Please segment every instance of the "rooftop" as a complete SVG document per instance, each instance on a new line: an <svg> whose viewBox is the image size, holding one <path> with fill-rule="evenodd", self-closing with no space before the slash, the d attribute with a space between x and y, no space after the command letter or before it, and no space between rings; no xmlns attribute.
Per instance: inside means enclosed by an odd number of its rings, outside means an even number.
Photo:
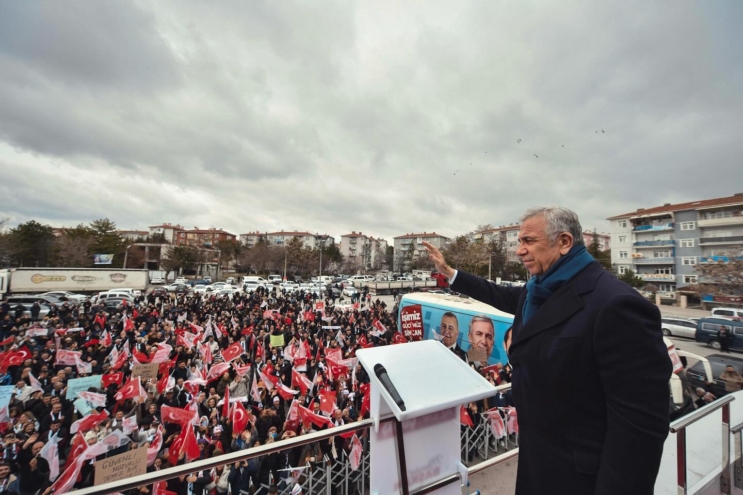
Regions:
<svg viewBox="0 0 743 495"><path fill-rule="evenodd" d="M613 220L632 217L640 215L648 215L667 212L669 213L679 211L700 209L717 206L726 206L739 205L743 204L743 193L737 193L728 197L673 204L667 203L662 206L658 206L649 208L639 208L635 211L611 217L607 220Z"/></svg>
<svg viewBox="0 0 743 495"><path fill-rule="evenodd" d="M408 233L404 235L394 237L394 239L407 238L430 237L442 237L448 239L447 237L436 233L436 232L425 232L421 233Z"/></svg>
<svg viewBox="0 0 743 495"><path fill-rule="evenodd" d="M178 230L184 230L185 228L179 224L174 225L170 223L162 223L164 224L147 227L151 229L154 228L168 228Z"/></svg>

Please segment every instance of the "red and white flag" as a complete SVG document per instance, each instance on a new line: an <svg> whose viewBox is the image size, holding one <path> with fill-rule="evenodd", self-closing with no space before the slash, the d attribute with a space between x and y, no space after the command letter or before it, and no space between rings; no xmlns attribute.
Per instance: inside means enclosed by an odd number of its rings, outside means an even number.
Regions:
<svg viewBox="0 0 743 495"><path fill-rule="evenodd" d="M52 438L45 444L38 454L48 462L50 469L49 478L51 481L56 480L59 475L59 460L58 441L56 438Z"/></svg>
<svg viewBox="0 0 743 495"><path fill-rule="evenodd" d="M292 367L292 374L291 387L299 387L302 393L306 395L313 387L312 381L303 374L298 372Z"/></svg>
<svg viewBox="0 0 743 495"><path fill-rule="evenodd" d="M259 403L262 402L259 390L257 384L258 380L253 378L251 388L251 396L253 400Z"/></svg>
<svg viewBox="0 0 743 495"><path fill-rule="evenodd" d="M209 344L205 344L200 346L200 352L202 356L202 360L207 364L211 365L213 362L213 357L211 349L211 347Z"/></svg>
<svg viewBox="0 0 743 495"><path fill-rule="evenodd" d="M127 399L142 398L146 395L143 388L141 384L141 379L138 375L137 377L132 378L126 383L123 386L115 395L116 402L119 402Z"/></svg>
<svg viewBox="0 0 743 495"><path fill-rule="evenodd" d="M373 331L372 329L371 334L375 336L379 336L383 334L387 331L386 327L376 318L375 318L372 323Z"/></svg>
<svg viewBox="0 0 743 495"><path fill-rule="evenodd" d="M172 351L172 347L170 345L163 343L159 343L157 346L157 350L151 360L151 362L160 364L165 362L170 359L170 355Z"/></svg>
<svg viewBox="0 0 743 495"><path fill-rule="evenodd" d="M136 415L125 418L122 423L123 431L127 435L138 429L137 417Z"/></svg>
<svg viewBox="0 0 743 495"><path fill-rule="evenodd" d="M90 403L95 407L105 407L106 405L107 395L93 392L81 391L77 393L77 396Z"/></svg>
<svg viewBox="0 0 743 495"><path fill-rule="evenodd" d="M153 464L163 444L162 426L159 425L155 434L155 437L147 449L147 465L150 466Z"/></svg>
<svg viewBox="0 0 743 495"><path fill-rule="evenodd" d="M519 430L517 415L517 411L516 411L515 407L506 407L504 409L507 415L506 424L507 432L510 434L518 434Z"/></svg>
<svg viewBox="0 0 743 495"><path fill-rule="evenodd" d="M185 453L186 461L190 462L199 458L201 453L199 449L197 440L195 436L194 430L192 426L189 425L184 428L182 434L184 437L182 447L183 452Z"/></svg>
<svg viewBox="0 0 743 495"><path fill-rule="evenodd" d="M123 329L125 332L129 332L134 330L134 324L132 320L124 313L122 318L123 324Z"/></svg>
<svg viewBox="0 0 743 495"><path fill-rule="evenodd" d="M232 344L222 351L221 354L222 358L225 363L228 363L235 359L244 353L244 350L242 346L242 343L238 341Z"/></svg>
<svg viewBox="0 0 743 495"><path fill-rule="evenodd" d="M244 431L248 423L249 418L247 412L240 401L234 403L232 407L232 418L233 431L240 433Z"/></svg>
<svg viewBox="0 0 743 495"><path fill-rule="evenodd" d="M183 427L192 423L194 412L191 410L163 405L161 408L161 416L163 423L174 423L182 426Z"/></svg>
<svg viewBox="0 0 743 495"><path fill-rule="evenodd" d="M168 390L172 389L175 385L175 379L171 376L166 373L157 381L156 388L159 394L164 394Z"/></svg>
<svg viewBox="0 0 743 495"><path fill-rule="evenodd" d="M177 345L182 345L187 349L191 349L195 346L196 342L197 335L188 332L184 332L178 335L177 340Z"/></svg>
<svg viewBox="0 0 743 495"><path fill-rule="evenodd" d="M75 366L82 355L82 351L72 351L63 349L59 349L56 353L56 358L55 365L64 365Z"/></svg>
<svg viewBox="0 0 743 495"><path fill-rule="evenodd" d="M505 426L503 421L498 410L496 410L491 412L488 417L489 425L493 434L497 440L505 437Z"/></svg>
<svg viewBox="0 0 743 495"><path fill-rule="evenodd" d="M331 427L335 426L332 421L328 418L321 415L316 414L308 409L300 405L299 408L299 414L302 421L305 425L311 423L315 425L319 428L321 428L325 425Z"/></svg>
<svg viewBox="0 0 743 495"><path fill-rule="evenodd" d="M258 374L261 380L269 391L273 390L279 380L279 378L275 376L271 375L265 374L258 369Z"/></svg>
<svg viewBox="0 0 743 495"><path fill-rule="evenodd" d="M119 372L115 373L111 373L102 375L102 385L105 390L109 385L114 384L120 386L123 384L123 380L124 376L123 372Z"/></svg>
<svg viewBox="0 0 743 495"><path fill-rule="evenodd" d="M29 375L30 385L33 391L43 391L43 388L40 382L35 378L31 372L29 372Z"/></svg>
<svg viewBox="0 0 743 495"><path fill-rule="evenodd" d="M395 332L392 339L392 343L395 344L403 344L408 342L404 335L403 335L399 332Z"/></svg>
<svg viewBox="0 0 743 495"><path fill-rule="evenodd" d="M279 394L284 400L288 400L294 397L299 391L291 389L287 387L279 380L276 385Z"/></svg>
<svg viewBox="0 0 743 495"><path fill-rule="evenodd" d="M464 406L462 406L464 405L460 406L460 424L462 424L474 429L474 425L472 420Z"/></svg>
<svg viewBox="0 0 743 495"><path fill-rule="evenodd" d="M230 368L230 364L226 362L222 363L216 364L209 368L209 370L207 375L206 380L209 381L216 379L220 377Z"/></svg>
<svg viewBox="0 0 743 495"><path fill-rule="evenodd" d="M26 337L45 337L48 335L49 331L47 328L41 327L31 327L27 329L25 333Z"/></svg>
<svg viewBox="0 0 743 495"><path fill-rule="evenodd" d="M104 347L108 347L112 345L112 338L108 330L104 330L104 331L101 337L101 342Z"/></svg>
<svg viewBox="0 0 743 495"><path fill-rule="evenodd" d="M355 433L351 440L351 449L350 453L349 458L350 465L353 471L357 471L361 463L361 459L363 452L362 444L357 435Z"/></svg>
<svg viewBox="0 0 743 495"><path fill-rule="evenodd" d="M107 410L104 410L99 413L93 413L89 414L83 418L74 422L70 427L70 431L73 435L79 431L84 432L88 431L107 419L109 415Z"/></svg>
<svg viewBox="0 0 743 495"><path fill-rule="evenodd" d="M74 463L66 462L66 468L62 475L53 483L51 492L54 493L64 494L72 490L73 485L74 485L81 470L85 458L81 455Z"/></svg>
<svg viewBox="0 0 743 495"><path fill-rule="evenodd" d="M318 395L320 403L320 410L324 415L330 416L337 407L336 402L336 391L327 390L319 393Z"/></svg>

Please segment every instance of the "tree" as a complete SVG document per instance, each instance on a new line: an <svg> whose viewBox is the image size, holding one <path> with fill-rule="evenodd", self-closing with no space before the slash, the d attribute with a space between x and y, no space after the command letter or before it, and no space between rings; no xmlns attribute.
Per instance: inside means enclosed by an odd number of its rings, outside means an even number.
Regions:
<svg viewBox="0 0 743 495"><path fill-rule="evenodd" d="M646 285L646 282L642 280L639 276L638 277L632 269L627 269L624 274L620 274L617 278L622 281L634 288L642 287Z"/></svg>
<svg viewBox="0 0 743 495"><path fill-rule="evenodd" d="M505 278L506 265L508 260L505 242L500 238L498 239L493 239L486 245L489 258L490 268L490 276L495 277L500 276L501 278Z"/></svg>
<svg viewBox="0 0 743 495"><path fill-rule="evenodd" d="M105 217L91 222L90 227L93 234L94 241L91 248L93 254L113 254L114 256L112 267L122 267L125 255L126 245L125 241L121 238L117 232L115 223Z"/></svg>
<svg viewBox="0 0 743 495"><path fill-rule="evenodd" d="M193 246L170 246L161 261L161 264L165 270L167 270L166 278L173 270L181 273L188 272L195 272L199 264L200 258L197 248Z"/></svg>
<svg viewBox="0 0 743 495"><path fill-rule="evenodd" d="M488 245L480 242L472 242L465 236L459 236L453 242L447 246L442 253L450 266L458 268L474 274L476 274L483 269L487 272L488 256Z"/></svg>
<svg viewBox="0 0 743 495"><path fill-rule="evenodd" d="M612 271L611 258L611 250L602 250L599 241L599 235L594 232L591 243L587 248L588 253L592 255L604 268L605 270Z"/></svg>
<svg viewBox="0 0 743 495"><path fill-rule="evenodd" d="M8 219L0 219L0 266L7 267L11 266L11 261L12 257L11 246L10 232L7 227Z"/></svg>
<svg viewBox="0 0 743 495"><path fill-rule="evenodd" d="M743 252L731 252L726 256L716 256L710 261L696 265L696 271L699 275L699 286L700 294L733 295L737 296L743 294Z"/></svg>
<svg viewBox="0 0 743 495"><path fill-rule="evenodd" d="M93 266L93 257L92 248L95 240L94 236L94 232L91 228L79 223L76 227L69 228L65 228L58 237L53 240L53 258L55 266L68 267L89 267Z"/></svg>
<svg viewBox="0 0 743 495"><path fill-rule="evenodd" d="M52 227L47 225L43 225L33 220L24 223L20 224L9 232L9 244L12 263L18 266L48 266L51 258L54 237Z"/></svg>

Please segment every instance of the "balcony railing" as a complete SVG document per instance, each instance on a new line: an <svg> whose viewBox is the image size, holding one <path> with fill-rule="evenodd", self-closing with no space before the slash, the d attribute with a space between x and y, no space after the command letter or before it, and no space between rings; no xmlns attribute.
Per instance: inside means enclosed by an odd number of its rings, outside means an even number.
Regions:
<svg viewBox="0 0 743 495"><path fill-rule="evenodd" d="M643 280L648 281L671 281L671 282L676 280L676 275L672 274L643 274L641 273L637 275Z"/></svg>
<svg viewBox="0 0 743 495"><path fill-rule="evenodd" d="M654 257L650 258L634 258L634 264L671 264L675 263L675 259L672 257Z"/></svg>
<svg viewBox="0 0 743 495"><path fill-rule="evenodd" d="M671 239L668 240L664 240L642 241L634 242L634 247L645 247L666 246L675 246L675 241Z"/></svg>
<svg viewBox="0 0 743 495"><path fill-rule="evenodd" d="M718 218L705 219L701 219L697 221L699 227L710 227L732 225L739 225L743 224L743 216L739 214L730 217Z"/></svg>
<svg viewBox="0 0 743 495"><path fill-rule="evenodd" d="M743 243L743 236L726 236L724 237L704 237L700 238L700 245L708 244L716 244L739 243Z"/></svg>
<svg viewBox="0 0 743 495"><path fill-rule="evenodd" d="M633 227L633 231L637 232L650 231L657 231L674 230L674 223L664 223L666 224L652 225L640 225Z"/></svg>
<svg viewBox="0 0 743 495"><path fill-rule="evenodd" d="M743 256L734 257L722 256L710 256L708 257L700 257L700 263L706 264L709 263L728 263L733 260L743 260Z"/></svg>

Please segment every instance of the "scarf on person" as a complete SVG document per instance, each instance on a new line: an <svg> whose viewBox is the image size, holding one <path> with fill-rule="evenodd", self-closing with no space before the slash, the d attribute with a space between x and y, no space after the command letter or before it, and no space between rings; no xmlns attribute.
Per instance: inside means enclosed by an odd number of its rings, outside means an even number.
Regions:
<svg viewBox="0 0 743 495"><path fill-rule="evenodd" d="M582 270L595 260L587 251L584 244L575 245L566 255L560 258L542 275L532 277L526 284L527 295L522 312L523 323L525 324L551 295L571 280Z"/></svg>

